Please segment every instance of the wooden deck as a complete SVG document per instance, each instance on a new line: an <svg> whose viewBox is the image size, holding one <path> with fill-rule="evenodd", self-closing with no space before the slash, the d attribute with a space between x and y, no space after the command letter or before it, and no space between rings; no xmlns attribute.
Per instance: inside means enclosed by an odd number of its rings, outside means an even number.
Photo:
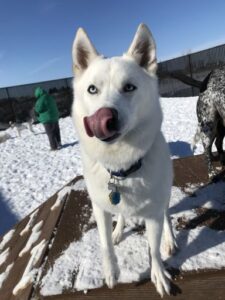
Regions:
<svg viewBox="0 0 225 300"><path fill-rule="evenodd" d="M29 284L19 295L15 296L11 293L24 272L30 257L29 252L21 258L17 254L23 249L31 233L32 229L25 236L21 237L20 233L29 221L29 216L15 226L15 232L12 239L7 243L3 251L8 247L11 249L10 255L0 267L0 274L5 271L7 265L14 261L14 265L9 277L5 281L0 289L0 300L29 300L33 299L38 300L48 300L52 299L56 300L89 299L129 299L129 300L161 299L152 283L148 280L143 282L128 284L119 284L112 290L105 287L89 291L87 294L71 290L66 290L63 295L45 296L40 295L39 288ZM57 199L57 193L53 196L38 209L38 213L33 226L43 219L42 234L33 246L34 246L44 239L48 240L45 251L35 266L37 268L43 265L41 279L61 253L72 242L80 239L85 225L86 226L91 214L91 206L85 191L72 190L71 193L66 195L61 202L60 206L53 212L50 209ZM225 270L194 273L188 273L176 275L172 289L173 295L176 295L176 299L208 299L212 300L221 299L225 299ZM174 186L184 187L189 183L199 185L203 183L208 184L207 172L203 156L190 157L174 160L174 169L175 173ZM79 176L67 185L72 185L77 181L82 180ZM164 299L171 299L171 296L165 296ZM222 179L224 174L221 174Z"/></svg>
<svg viewBox="0 0 225 300"><path fill-rule="evenodd" d="M168 300L174 299L181 300L225 300L225 271L217 271L215 272L204 272L194 275L188 274L184 275L183 279L178 279L175 283L172 289L174 294L170 296L164 296L163 299ZM155 287L151 284L150 280L145 282L136 284L118 284L114 289L109 289L106 287L94 290L91 290L86 294L80 292L72 293L56 296L51 296L40 298L46 300L108 300L152 300L157 300L162 299L156 291Z"/></svg>

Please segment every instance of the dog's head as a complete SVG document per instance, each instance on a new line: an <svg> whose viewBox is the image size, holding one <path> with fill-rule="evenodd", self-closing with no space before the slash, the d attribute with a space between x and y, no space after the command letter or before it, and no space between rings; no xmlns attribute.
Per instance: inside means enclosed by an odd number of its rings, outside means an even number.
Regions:
<svg viewBox="0 0 225 300"><path fill-rule="evenodd" d="M74 85L74 93L73 116L80 138L82 144L89 150L89 154L106 163L110 160L106 153L110 153L111 157L119 152L121 156L126 155L122 162L132 160L141 156L148 150L161 126L162 116L158 98L158 87L156 73L157 67L155 43L151 33L145 25L141 24L138 29L132 42L127 52L122 57L105 58L98 54L87 35L83 29L78 29L73 45L73 67L75 76ZM106 162L103 160L107 155Z"/></svg>
<svg viewBox="0 0 225 300"><path fill-rule="evenodd" d="M9 121L9 125L12 129L13 128L15 127L15 123L13 121Z"/></svg>

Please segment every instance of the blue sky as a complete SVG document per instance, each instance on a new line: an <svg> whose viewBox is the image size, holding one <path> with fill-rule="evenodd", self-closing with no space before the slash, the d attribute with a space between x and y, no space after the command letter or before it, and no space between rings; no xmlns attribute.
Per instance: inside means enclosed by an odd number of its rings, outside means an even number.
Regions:
<svg viewBox="0 0 225 300"><path fill-rule="evenodd" d="M126 51L130 44L139 23L144 22L149 26L156 40L158 57L160 61L173 57L179 56L188 52L208 48L212 46L225 43L225 0L219 0L108 0L0 0L0 87L16 85L72 76L71 46L78 27L84 27L94 43L98 51L107 56L119 55Z"/></svg>

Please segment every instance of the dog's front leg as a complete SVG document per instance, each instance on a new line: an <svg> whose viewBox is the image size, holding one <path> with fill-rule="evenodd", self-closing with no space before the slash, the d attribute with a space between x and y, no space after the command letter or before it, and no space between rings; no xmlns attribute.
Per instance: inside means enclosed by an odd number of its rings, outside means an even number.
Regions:
<svg viewBox="0 0 225 300"><path fill-rule="evenodd" d="M205 158L207 165L208 173L208 177L211 178L214 176L215 176L215 172L213 168L212 161L213 156L212 155L212 145L214 138L213 131L213 127L209 125L205 125L205 126L202 125L201 131L201 135L202 143L204 148ZM211 124L210 122L209 124Z"/></svg>
<svg viewBox="0 0 225 300"><path fill-rule="evenodd" d="M217 126L217 133L215 143L217 150L220 162L221 162L221 165L225 165L225 154L223 150L223 141L225 134L225 128L221 120L219 120Z"/></svg>
<svg viewBox="0 0 225 300"><path fill-rule="evenodd" d="M125 225L125 221L124 217L120 214L118 217L116 226L112 234L112 238L113 244L117 244L121 241L123 232L123 229Z"/></svg>
<svg viewBox="0 0 225 300"><path fill-rule="evenodd" d="M17 128L18 137L21 137L21 132L19 128Z"/></svg>
<svg viewBox="0 0 225 300"><path fill-rule="evenodd" d="M166 253L170 256L174 254L178 248L177 243L176 243L172 228L170 218L168 214L168 211L165 211L164 216L163 234L164 246Z"/></svg>
<svg viewBox="0 0 225 300"><path fill-rule="evenodd" d="M163 215L161 216L153 219L149 219L145 220L146 224L147 237L149 242L151 258L151 280L155 285L158 292L161 296L162 298L165 293L170 294L170 283L168 279L171 279L171 277L169 273L168 273L163 265L161 258L160 251L160 247L161 239L163 224Z"/></svg>
<svg viewBox="0 0 225 300"><path fill-rule="evenodd" d="M112 241L112 215L109 213L104 211L97 206L98 205L93 204L93 209L95 217L97 224L100 240L102 254L103 260L103 269L106 283L109 288L113 288L116 283L119 271Z"/></svg>
<svg viewBox="0 0 225 300"><path fill-rule="evenodd" d="M212 156L211 145L210 145L206 147L205 145L204 149L205 147L205 158L207 165L208 171L208 175L209 179L215 176L216 174L212 164Z"/></svg>

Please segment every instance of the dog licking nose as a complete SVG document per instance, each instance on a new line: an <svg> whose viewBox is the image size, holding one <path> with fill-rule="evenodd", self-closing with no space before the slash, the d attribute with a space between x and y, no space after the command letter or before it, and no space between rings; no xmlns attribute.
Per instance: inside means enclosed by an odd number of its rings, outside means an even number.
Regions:
<svg viewBox="0 0 225 300"><path fill-rule="evenodd" d="M93 115L86 117L83 119L86 132L89 137L93 137L94 136L102 140L106 140L112 137L117 133L118 133L118 113L116 109L112 108L103 107L96 111Z"/></svg>

